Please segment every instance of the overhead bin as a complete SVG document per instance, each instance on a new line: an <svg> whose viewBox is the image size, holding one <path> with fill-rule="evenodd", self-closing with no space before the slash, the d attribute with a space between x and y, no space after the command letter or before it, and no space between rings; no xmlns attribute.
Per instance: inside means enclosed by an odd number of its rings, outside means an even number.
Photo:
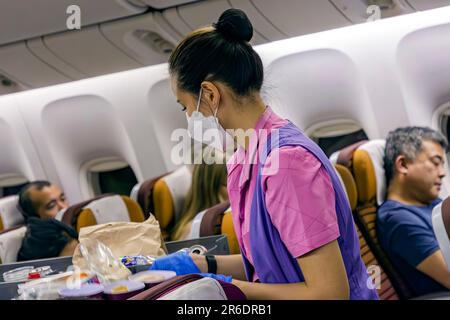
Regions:
<svg viewBox="0 0 450 320"><path fill-rule="evenodd" d="M104 36L97 25L84 28L78 31L71 31L44 37L43 40L46 47L62 60L69 64L84 74L91 76L96 76L141 67L142 65L115 46L107 39Z"/></svg>
<svg viewBox="0 0 450 320"><path fill-rule="evenodd" d="M352 23L341 13L337 9L330 1L326 0L303 1L293 0L284 0L283 2L270 0L260 0L256 1L252 1L254 5L274 26L285 34L292 37L346 26ZM282 10L279 9L282 5Z"/></svg>
<svg viewBox="0 0 450 320"><path fill-rule="evenodd" d="M283 39L287 36L269 21L254 5L252 0L230 0L231 5L235 8L243 10L247 15L252 23L255 30L267 39L271 41L279 40Z"/></svg>
<svg viewBox="0 0 450 320"><path fill-rule="evenodd" d="M117 47L135 60L144 65L152 65L167 62L170 54L173 50L181 37L171 26L162 19L156 20L155 16L161 17L161 13L155 12L128 19L125 19L108 23L102 24L100 28L102 34Z"/></svg>
<svg viewBox="0 0 450 320"><path fill-rule="evenodd" d="M419 11L427 10L446 6L450 6L450 0L432 0L434 1L426 0L407 0L408 3L415 9Z"/></svg>
<svg viewBox="0 0 450 320"><path fill-rule="evenodd" d="M179 7L178 12L180 16L192 30L204 26L208 26L215 22L217 22L222 12L230 8L231 8L230 3L225 0L210 0L208 1L195 3ZM254 34L251 43L254 44L259 44L266 43L267 39L260 34L256 28L254 28Z"/></svg>
<svg viewBox="0 0 450 320"><path fill-rule="evenodd" d="M163 18L183 37L189 33L194 29L186 23L181 17L179 14L178 8L172 8L170 9L164 10L162 13Z"/></svg>
<svg viewBox="0 0 450 320"><path fill-rule="evenodd" d="M47 64L58 70L59 72L72 79L77 80L85 78L87 75L84 74L76 69L66 62L62 60L47 48L40 37L31 40L25 41L28 48L34 55Z"/></svg>
<svg viewBox="0 0 450 320"><path fill-rule="evenodd" d="M120 18L144 12L148 8L142 7L138 7L125 0L57 0L39 0L39 2L27 0L16 0L12 1L2 1L0 13L0 30L9 32L0 32L0 44L4 44L35 37L67 30L66 21L70 14L65 13L70 5L79 5L81 12L81 25L84 26ZM17 17L21 17L19 24Z"/></svg>
<svg viewBox="0 0 450 320"><path fill-rule="evenodd" d="M167 8L181 5L194 2L198 2L200 0L137 0L138 1L151 7L157 9L163 9ZM137 1L135 0L133 0L133 1Z"/></svg>
<svg viewBox="0 0 450 320"><path fill-rule="evenodd" d="M71 81L72 79L64 75L51 66L47 64L31 53L24 42L16 43L0 47L0 75L3 71L6 76L10 76L12 80L16 80L27 87L34 88L58 84L64 82Z"/></svg>
<svg viewBox="0 0 450 320"><path fill-rule="evenodd" d="M369 6L368 0L331 0L335 5L338 10L350 20L355 23L360 23L367 22L369 17L371 14L366 12ZM397 0L390 6L380 6L381 12L381 18L385 18L405 14L411 13L415 11L408 3L406 0Z"/></svg>

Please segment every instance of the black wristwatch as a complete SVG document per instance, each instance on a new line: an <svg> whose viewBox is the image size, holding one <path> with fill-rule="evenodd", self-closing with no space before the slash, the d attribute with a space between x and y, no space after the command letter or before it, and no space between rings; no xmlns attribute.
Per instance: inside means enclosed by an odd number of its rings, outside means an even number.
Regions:
<svg viewBox="0 0 450 320"><path fill-rule="evenodd" d="M216 274L217 272L217 263L216 259L214 255L205 255L206 260L208 268L208 273Z"/></svg>

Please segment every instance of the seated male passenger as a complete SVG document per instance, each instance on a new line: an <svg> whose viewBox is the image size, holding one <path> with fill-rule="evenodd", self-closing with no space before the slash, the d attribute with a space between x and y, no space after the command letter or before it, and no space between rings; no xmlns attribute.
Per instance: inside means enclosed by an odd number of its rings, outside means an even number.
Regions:
<svg viewBox="0 0 450 320"><path fill-rule="evenodd" d="M446 139L439 133L429 128L419 127L407 127L397 129L389 133L386 142L384 163L387 181L387 199L379 209L377 217L378 236L382 246L395 266L416 296L442 291L450 289L450 273L439 247L433 231L431 215L433 208L442 200L438 198L444 174L444 166L445 152L448 146Z"/></svg>
<svg viewBox="0 0 450 320"><path fill-rule="evenodd" d="M72 255L77 245L78 234L73 228L55 219L56 214L61 210L68 207L68 203L63 192L56 186L47 181L34 181L23 187L19 194L19 208L24 216L27 227L27 231L18 255L18 261L22 261Z"/></svg>

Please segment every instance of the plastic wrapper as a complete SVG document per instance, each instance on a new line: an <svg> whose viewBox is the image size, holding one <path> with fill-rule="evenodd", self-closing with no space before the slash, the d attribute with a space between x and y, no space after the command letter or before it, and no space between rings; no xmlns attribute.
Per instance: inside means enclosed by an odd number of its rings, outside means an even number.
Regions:
<svg viewBox="0 0 450 320"><path fill-rule="evenodd" d="M28 274L35 268L32 266L24 266L26 267L22 267L11 270L7 272L3 273L3 278L5 282L20 282L27 281L28 279Z"/></svg>
<svg viewBox="0 0 450 320"><path fill-rule="evenodd" d="M125 256L121 257L121 263L123 264L134 274L138 272L148 270L151 266L153 262L158 258L154 256L147 256L139 255L137 256Z"/></svg>
<svg viewBox="0 0 450 320"><path fill-rule="evenodd" d="M73 271L66 272L31 281L18 285L18 300L54 300L59 298L58 290L67 286L68 280L73 275Z"/></svg>
<svg viewBox="0 0 450 320"><path fill-rule="evenodd" d="M131 271L116 257L107 246L98 240L92 239L85 239L80 244L80 251L87 264L87 268L91 273L95 275L101 284L107 284L115 281L126 280L131 275Z"/></svg>

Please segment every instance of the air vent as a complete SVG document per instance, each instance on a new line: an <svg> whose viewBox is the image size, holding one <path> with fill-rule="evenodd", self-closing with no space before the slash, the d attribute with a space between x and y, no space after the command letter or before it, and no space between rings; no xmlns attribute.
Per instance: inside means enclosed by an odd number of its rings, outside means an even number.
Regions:
<svg viewBox="0 0 450 320"><path fill-rule="evenodd" d="M24 85L20 85L16 82L5 76L0 74L0 95L2 95L17 92L25 89Z"/></svg>
<svg viewBox="0 0 450 320"><path fill-rule="evenodd" d="M13 81L6 77L2 75L0 75L0 82L3 87L8 87L8 88L13 86L16 84Z"/></svg>
<svg viewBox="0 0 450 320"><path fill-rule="evenodd" d="M126 37L125 41L127 45L135 51L135 52L140 54L145 53L146 50L150 49L153 51L163 55L168 55L174 50L175 46L170 42L157 33L153 31L139 29L132 32L131 36Z"/></svg>

